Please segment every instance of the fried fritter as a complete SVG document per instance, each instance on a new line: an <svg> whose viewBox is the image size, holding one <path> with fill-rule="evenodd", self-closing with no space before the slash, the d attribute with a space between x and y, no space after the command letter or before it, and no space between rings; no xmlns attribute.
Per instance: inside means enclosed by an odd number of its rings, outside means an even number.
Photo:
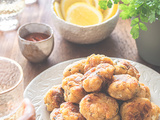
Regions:
<svg viewBox="0 0 160 120"><path fill-rule="evenodd" d="M60 112L62 115L64 119L65 120L85 120L85 119L79 111L79 106L70 102L64 102L66 103L62 103L60 107Z"/></svg>
<svg viewBox="0 0 160 120"><path fill-rule="evenodd" d="M150 100L151 95L150 94L150 89L142 83L139 82L140 86L140 90L137 94L136 97L148 98Z"/></svg>
<svg viewBox="0 0 160 120"><path fill-rule="evenodd" d="M108 120L120 120L121 119L119 114L118 114L113 118L109 119L105 119Z"/></svg>
<svg viewBox="0 0 160 120"><path fill-rule="evenodd" d="M136 78L131 76L127 74L123 74L119 75L114 75L113 78L113 82L109 85L108 90L108 94L114 98L119 100L123 100L123 101L131 99L135 97L138 91L140 91L140 87L137 79Z"/></svg>
<svg viewBox="0 0 160 120"><path fill-rule="evenodd" d="M144 98L136 98L134 99L130 100L132 101L125 102L121 105L120 109L120 113L122 120L151 120L151 114L152 106L150 101L148 100L150 99Z"/></svg>
<svg viewBox="0 0 160 120"><path fill-rule="evenodd" d="M70 102L65 102L61 104L60 108L55 108L50 115L50 119L53 120L85 120L85 118L81 115L83 114L80 114L78 105L74 104Z"/></svg>
<svg viewBox="0 0 160 120"><path fill-rule="evenodd" d="M85 60L81 60L73 63L69 65L65 68L63 72L63 76L66 77L70 75L75 73L79 73L84 74L84 68L86 60L84 59Z"/></svg>
<svg viewBox="0 0 160 120"><path fill-rule="evenodd" d="M55 108L50 114L50 120L64 120L61 113L60 112L60 108Z"/></svg>
<svg viewBox="0 0 160 120"><path fill-rule="evenodd" d="M44 103L46 104L48 112L49 111L51 111L55 108L59 108L61 103L64 102L64 94L63 96L64 93L62 88L61 85L56 85L58 86L53 86L52 88L48 90L44 98Z"/></svg>
<svg viewBox="0 0 160 120"><path fill-rule="evenodd" d="M88 57L87 58L86 63L84 69L84 73L91 69L93 67L95 67L101 63L108 63L112 65L113 65L113 62L110 58L103 55L96 54L98 55L93 54Z"/></svg>
<svg viewBox="0 0 160 120"><path fill-rule="evenodd" d="M107 63L103 63L101 64L100 64L96 67L91 68L91 69L84 74L84 78L85 78L83 81L83 88L86 90L84 91L91 92L97 92L101 90L102 86L106 84L106 83L110 83L114 72L114 67L111 65Z"/></svg>
<svg viewBox="0 0 160 120"><path fill-rule="evenodd" d="M65 101L79 104L80 100L87 94L84 89L82 85L82 79L83 75L79 73L77 73L70 75L63 79L62 83L62 87L64 90L64 97Z"/></svg>
<svg viewBox="0 0 160 120"><path fill-rule="evenodd" d="M108 120L112 119L111 120L118 114L119 108L118 104L116 100L102 93L92 93L87 95L86 95L81 101L79 105L80 107L80 113L88 120Z"/></svg>
<svg viewBox="0 0 160 120"><path fill-rule="evenodd" d="M114 61L115 73L114 72L115 75L122 74L128 74L132 76L137 78L138 81L140 76L140 75L137 69L129 62L125 60L116 60Z"/></svg>
<svg viewBox="0 0 160 120"><path fill-rule="evenodd" d="M150 103L152 104L151 117L152 119L150 120L158 120L159 118L160 112L160 108L156 105L154 103Z"/></svg>
<svg viewBox="0 0 160 120"><path fill-rule="evenodd" d="M105 80L97 75L96 74L95 72L91 74L85 79L84 79L83 83L83 87L85 90L85 91L89 92L100 91L102 87L103 83ZM90 70L95 70L95 68L93 68L89 70L90 73Z"/></svg>

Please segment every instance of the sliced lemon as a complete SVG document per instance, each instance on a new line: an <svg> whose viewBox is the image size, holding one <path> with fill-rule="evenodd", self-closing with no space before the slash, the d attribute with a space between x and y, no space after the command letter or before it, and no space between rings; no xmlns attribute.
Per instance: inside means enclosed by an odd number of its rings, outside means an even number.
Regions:
<svg viewBox="0 0 160 120"><path fill-rule="evenodd" d="M104 20L105 21L115 15L118 9L119 4L113 4L112 8L108 8L103 12L103 16Z"/></svg>
<svg viewBox="0 0 160 120"><path fill-rule="evenodd" d="M118 9L118 4L114 4L113 0L111 0L113 4L112 8L108 8L105 10L101 9L99 5L99 1L101 0L94 0L95 6L98 10L100 10L103 14L104 21L105 21L113 16L114 16Z"/></svg>
<svg viewBox="0 0 160 120"><path fill-rule="evenodd" d="M101 12L94 7L86 3L81 2L77 2L79 3L76 3L70 6L67 11L66 17L66 21L71 22L71 23L79 25L84 26L92 25L100 23L103 21L103 16Z"/></svg>
<svg viewBox="0 0 160 120"><path fill-rule="evenodd" d="M64 19L62 15L61 9L60 8L60 4L58 2L54 2L53 8L58 17L61 17L59 18Z"/></svg>
<svg viewBox="0 0 160 120"><path fill-rule="evenodd" d="M95 6L95 4L94 0L86 0L87 3L93 6Z"/></svg>
<svg viewBox="0 0 160 120"><path fill-rule="evenodd" d="M104 10L100 8L99 3L100 0L94 0L95 7L103 13Z"/></svg>
<svg viewBox="0 0 160 120"><path fill-rule="evenodd" d="M62 14L64 18L65 18L67 10L71 5L77 2L87 2L87 0L61 0L60 7L61 5Z"/></svg>

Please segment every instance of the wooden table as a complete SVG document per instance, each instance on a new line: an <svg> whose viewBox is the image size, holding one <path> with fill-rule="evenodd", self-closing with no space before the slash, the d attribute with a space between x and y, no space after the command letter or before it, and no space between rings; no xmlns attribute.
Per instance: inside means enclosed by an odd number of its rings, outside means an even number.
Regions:
<svg viewBox="0 0 160 120"><path fill-rule="evenodd" d="M141 63L146 65L152 68L158 72L160 73L160 67L157 67L149 64L142 60L138 54L137 49L135 42L135 40L131 38L130 31L131 27L130 26L131 21L129 20L123 20L119 19L118 23L115 29L110 36L101 42L95 44L87 45L81 45L72 43L62 39L59 34L58 34L54 28L51 16L51 12L50 7L51 1L41 0L40 0L36 3L31 5L26 6L26 7L23 12L20 16L19 21L20 19L20 25L22 25L29 22L41 22L46 23L53 27L53 29L55 32L55 42L54 49L48 60L43 62L43 63L38 64L34 64L27 61L20 52L18 44L17 31L5 32L0 32L0 56L2 56L10 58L16 61L22 66L24 74L25 88L29 83L30 81L40 73L46 69L60 62L76 58L89 56L93 53L98 54L102 54L106 55L110 57L115 57L127 59Z"/></svg>

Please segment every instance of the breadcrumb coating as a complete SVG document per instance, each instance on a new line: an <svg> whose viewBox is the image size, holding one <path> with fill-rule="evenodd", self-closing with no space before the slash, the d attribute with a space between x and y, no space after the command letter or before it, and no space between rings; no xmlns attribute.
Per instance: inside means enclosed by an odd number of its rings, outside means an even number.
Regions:
<svg viewBox="0 0 160 120"><path fill-rule="evenodd" d="M118 100L122 100L124 101L134 98L139 91L140 91L140 87L137 79L136 78L131 76L127 74L122 74L120 75L114 75L113 78L113 82L109 85L108 90L108 94L114 98Z"/></svg>
<svg viewBox="0 0 160 120"><path fill-rule="evenodd" d="M100 64L96 67L91 68L91 69L84 74L84 78L85 78L83 81L83 88L86 90L84 91L91 92L97 92L101 90L103 86L103 85L107 84L111 82L114 71L114 67L111 65L107 63L103 63L101 64Z"/></svg>
<svg viewBox="0 0 160 120"><path fill-rule="evenodd" d="M62 88L61 85L58 85L54 86L50 89L49 89L45 95L44 100L45 105L46 104L48 112L49 111L51 111L55 108L59 108L61 103L64 102L64 94L63 96L64 93Z"/></svg>
<svg viewBox="0 0 160 120"><path fill-rule="evenodd" d="M62 103L60 107L60 112L62 115L64 119L65 120L85 120L85 119L79 111L79 106L70 102L64 102L66 103Z"/></svg>
<svg viewBox="0 0 160 120"><path fill-rule="evenodd" d="M137 69L129 62L125 60L116 60L114 61L115 73L114 72L115 75L122 74L128 74L132 76L137 78L138 81L140 76L140 75Z"/></svg>
<svg viewBox="0 0 160 120"><path fill-rule="evenodd" d="M84 68L86 60L84 59L85 60L81 60L73 63L69 65L64 69L63 74L64 78L71 75L75 73L79 73L84 74Z"/></svg>
<svg viewBox="0 0 160 120"><path fill-rule="evenodd" d="M151 120L151 114L152 106L150 101L148 100L150 99L144 98L136 98L130 101L126 102L125 102L121 105L120 110L121 119L124 120Z"/></svg>
<svg viewBox="0 0 160 120"><path fill-rule="evenodd" d="M60 108L55 108L50 114L50 120L64 120L61 113L60 112Z"/></svg>
<svg viewBox="0 0 160 120"><path fill-rule="evenodd" d="M85 118L81 115L83 114L80 114L79 110L79 106L70 102L65 102L61 104L60 108L56 108L51 112L50 117L51 120L85 120Z"/></svg>
<svg viewBox="0 0 160 120"><path fill-rule="evenodd" d="M80 107L80 113L88 120L108 120L112 119L118 114L119 108L118 104L116 100L102 93L93 93L86 95L81 101L79 105Z"/></svg>
<svg viewBox="0 0 160 120"><path fill-rule="evenodd" d="M158 120L159 118L160 112L160 108L152 102L151 104L152 104L151 116L151 120Z"/></svg>
<svg viewBox="0 0 160 120"><path fill-rule="evenodd" d="M112 65L113 65L113 61L108 57L107 57L104 55L96 54L98 55L93 54L88 57L87 58L86 63L84 69L84 73L91 69L92 67L96 67L98 65L102 63L108 63Z"/></svg>
<svg viewBox="0 0 160 120"><path fill-rule="evenodd" d="M82 85L82 83L83 75L79 73L74 73L76 74L73 74L69 76L68 76L62 80L62 87L64 90L64 97L65 101L79 104L80 100L87 94Z"/></svg>
<svg viewBox="0 0 160 120"><path fill-rule="evenodd" d="M140 91L137 93L136 97L148 98L150 101L151 94L150 93L150 89L142 83L140 81L139 83L140 87Z"/></svg>

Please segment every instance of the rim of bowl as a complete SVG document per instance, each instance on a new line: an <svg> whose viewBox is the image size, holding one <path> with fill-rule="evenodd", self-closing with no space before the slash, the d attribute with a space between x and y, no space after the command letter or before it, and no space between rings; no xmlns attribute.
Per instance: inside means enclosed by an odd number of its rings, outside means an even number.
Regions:
<svg viewBox="0 0 160 120"><path fill-rule="evenodd" d="M51 28L52 27L47 24L43 23L39 23L29 22L31 23L22 24L24 25L20 26L17 32L19 38L24 41L26 42L33 43L38 43L43 42L49 40L51 40L49 39L53 37L53 29ZM47 38L39 41L34 42L36 41L31 41L27 40L22 37L21 37L19 33L22 28L28 25L30 25L31 24L35 24L47 26L50 30L51 31L51 35Z"/></svg>
<svg viewBox="0 0 160 120"><path fill-rule="evenodd" d="M23 83L23 72L22 67L18 64L20 63L18 63L14 60L4 57L0 57L0 60L10 61L9 62L14 64L14 66L15 64L17 68L18 67L20 74L20 76L18 82L10 88L1 92L0 91L0 95L4 94L10 91L11 91L17 87L18 87L18 86L22 81Z"/></svg>
<svg viewBox="0 0 160 120"><path fill-rule="evenodd" d="M52 12L56 17L58 19L61 21L66 23L66 24L74 26L74 27L87 28L98 26L106 23L110 21L115 18L115 17L119 15L119 6L118 4L118 9L115 15L105 21L102 22L97 24L92 25L84 26L77 25L66 21L63 19L62 19L56 15L56 14L53 8L54 8L54 2L56 2L56 0L52 0L51 8ZM62 0L60 0L60 1L61 1Z"/></svg>

